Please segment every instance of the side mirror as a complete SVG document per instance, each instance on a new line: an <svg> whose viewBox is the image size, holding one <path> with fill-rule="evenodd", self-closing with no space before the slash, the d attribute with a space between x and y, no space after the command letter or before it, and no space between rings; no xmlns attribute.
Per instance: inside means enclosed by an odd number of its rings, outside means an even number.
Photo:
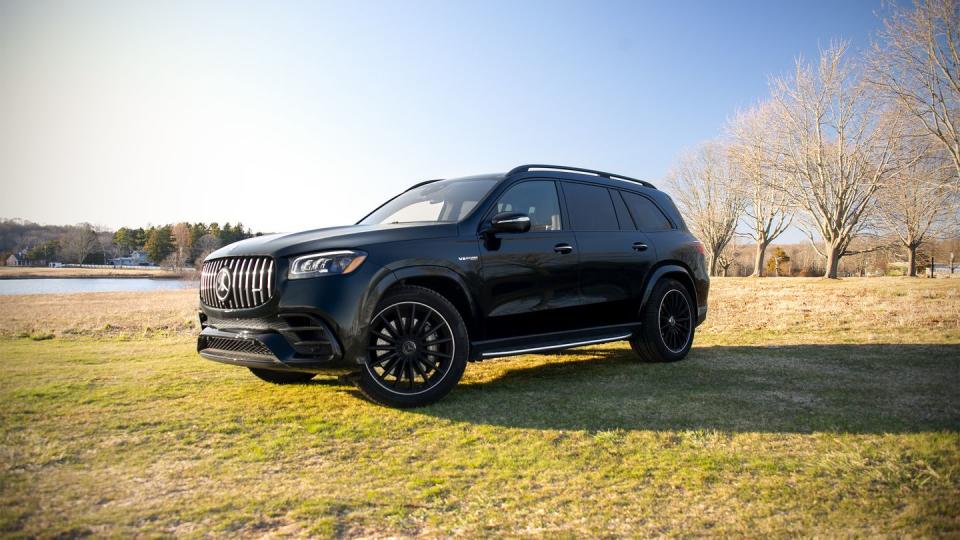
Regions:
<svg viewBox="0 0 960 540"><path fill-rule="evenodd" d="M525 214L517 212L502 212L494 216L491 221L492 231L499 232L504 232L521 233L529 231L531 227L530 217Z"/></svg>

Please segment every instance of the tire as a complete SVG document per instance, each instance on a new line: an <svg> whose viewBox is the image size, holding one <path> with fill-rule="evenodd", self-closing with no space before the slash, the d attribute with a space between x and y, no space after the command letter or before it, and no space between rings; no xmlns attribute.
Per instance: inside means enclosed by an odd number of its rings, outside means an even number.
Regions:
<svg viewBox="0 0 960 540"><path fill-rule="evenodd" d="M358 388L370 400L382 405L399 408L419 407L435 402L447 395L459 381L465 369L469 353L469 339L465 323L456 308L445 298L433 290L416 286L402 286L387 293L377 307L369 325L367 343L368 349L367 358L357 381Z"/></svg>
<svg viewBox="0 0 960 540"><path fill-rule="evenodd" d="M686 357L692 345L695 333L695 307L688 291L680 282L670 278L660 280L655 286L651 295L641 314L641 328L630 340L631 346L643 362L676 362Z"/></svg>
<svg viewBox="0 0 960 540"><path fill-rule="evenodd" d="M275 384L293 384L306 382L313 378L316 374L312 373L285 371L281 371L253 368L248 369L257 377L265 381Z"/></svg>

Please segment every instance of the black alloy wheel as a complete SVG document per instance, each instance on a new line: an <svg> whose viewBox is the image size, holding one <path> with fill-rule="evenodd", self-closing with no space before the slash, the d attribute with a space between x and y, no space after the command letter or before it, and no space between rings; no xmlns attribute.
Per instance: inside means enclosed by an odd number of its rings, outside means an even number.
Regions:
<svg viewBox="0 0 960 540"><path fill-rule="evenodd" d="M456 307L436 291L418 286L400 286L387 293L369 322L366 361L357 380L357 384L362 393L375 402L394 407L415 407L432 403L449 393L461 378L466 366L469 350L469 341L466 326Z"/></svg>
<svg viewBox="0 0 960 540"><path fill-rule="evenodd" d="M389 306L376 315L370 329L368 366L376 379L386 390L409 394L425 391L442 379L449 370L455 351L455 346L452 329L440 313L425 304L408 301Z"/></svg>
<svg viewBox="0 0 960 540"><path fill-rule="evenodd" d="M689 353L695 334L695 323L692 299L690 293L684 285L675 279L668 278L658 281L640 314L641 327L630 340L631 347L644 362L672 362L682 360Z"/></svg>
<svg viewBox="0 0 960 540"><path fill-rule="evenodd" d="M690 339L693 325L691 308L686 296L676 289L670 289L661 299L659 309L659 331L662 342L669 351L675 354L682 352L686 347Z"/></svg>

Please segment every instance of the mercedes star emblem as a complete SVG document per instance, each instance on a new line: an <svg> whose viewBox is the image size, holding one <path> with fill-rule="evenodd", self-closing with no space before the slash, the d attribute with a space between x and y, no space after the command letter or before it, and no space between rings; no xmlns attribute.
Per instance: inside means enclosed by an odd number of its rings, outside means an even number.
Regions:
<svg viewBox="0 0 960 540"><path fill-rule="evenodd" d="M216 276L216 297L222 302L226 301L230 294L231 276L229 269L225 267L218 272Z"/></svg>

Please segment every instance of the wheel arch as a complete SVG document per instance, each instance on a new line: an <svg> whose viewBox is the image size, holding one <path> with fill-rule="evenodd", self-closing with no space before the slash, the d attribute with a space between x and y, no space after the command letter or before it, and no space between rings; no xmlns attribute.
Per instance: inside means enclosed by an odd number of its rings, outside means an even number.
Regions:
<svg viewBox="0 0 960 540"><path fill-rule="evenodd" d="M691 273L685 266L677 262L665 262L653 269L646 284L641 302L641 310L645 308L656 285L661 279L668 278L675 279L684 285L693 302L694 307L698 305L698 301L696 289Z"/></svg>
<svg viewBox="0 0 960 540"><path fill-rule="evenodd" d="M423 287L438 293L452 303L457 309L466 324L470 335L475 335L479 319L476 305L462 276L450 269L440 266L412 266L394 270L395 280L384 289L381 295L375 300L374 304L379 303L383 296L396 287L407 285Z"/></svg>

